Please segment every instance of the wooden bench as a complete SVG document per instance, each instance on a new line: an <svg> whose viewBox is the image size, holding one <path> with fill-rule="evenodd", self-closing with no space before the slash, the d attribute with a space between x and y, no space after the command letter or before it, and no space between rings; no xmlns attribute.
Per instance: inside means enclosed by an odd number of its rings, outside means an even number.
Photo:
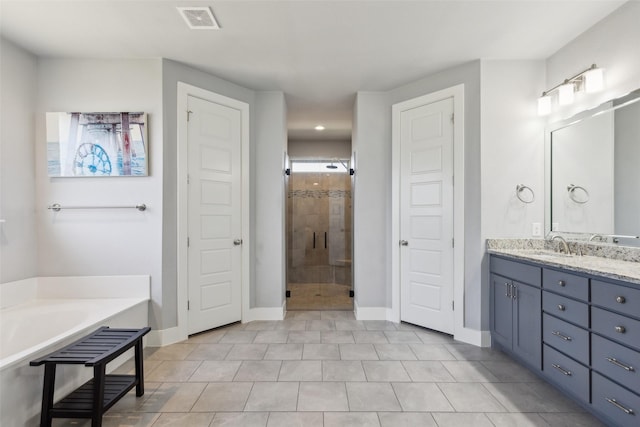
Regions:
<svg viewBox="0 0 640 427"><path fill-rule="evenodd" d="M150 331L149 327L138 329L114 329L102 327L96 331L65 347L36 360L30 362L30 366L39 366L44 364L44 376L41 418L41 427L50 427L54 418L91 418L93 427L100 427L102 423L102 415L135 386L137 396L143 396L144 390L142 344L142 337ZM54 405L55 374L57 364L82 364L87 367L93 367L94 374L92 379L65 397ZM106 365L132 347L135 347L135 375L106 375Z"/></svg>

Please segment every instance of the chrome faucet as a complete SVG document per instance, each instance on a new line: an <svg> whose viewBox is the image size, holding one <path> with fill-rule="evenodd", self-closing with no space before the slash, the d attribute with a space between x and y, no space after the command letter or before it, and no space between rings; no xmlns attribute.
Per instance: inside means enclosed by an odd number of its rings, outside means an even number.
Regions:
<svg viewBox="0 0 640 427"><path fill-rule="evenodd" d="M569 255L571 254L567 241L560 235L554 235L551 239L552 242L557 239L559 239L561 243L565 253ZM559 252L561 252L560 249Z"/></svg>
<svg viewBox="0 0 640 427"><path fill-rule="evenodd" d="M594 241L596 240L602 242L607 240L600 234L592 234L588 240L589 242Z"/></svg>

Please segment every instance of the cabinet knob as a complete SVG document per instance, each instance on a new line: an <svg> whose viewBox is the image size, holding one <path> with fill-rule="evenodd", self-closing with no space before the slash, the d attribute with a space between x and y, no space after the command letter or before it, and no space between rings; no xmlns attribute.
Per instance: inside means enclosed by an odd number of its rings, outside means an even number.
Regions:
<svg viewBox="0 0 640 427"><path fill-rule="evenodd" d="M559 279L558 284L560 287L565 287L566 283L564 280L560 280Z"/></svg>
<svg viewBox="0 0 640 427"><path fill-rule="evenodd" d="M623 326L616 326L615 329L616 332L619 333L624 333L626 332L626 328Z"/></svg>
<svg viewBox="0 0 640 427"><path fill-rule="evenodd" d="M566 307L564 306L566 305L560 304L559 303L557 307L559 311L565 311Z"/></svg>
<svg viewBox="0 0 640 427"><path fill-rule="evenodd" d="M617 296L616 298L616 302L622 304L624 304L626 302L626 298L623 296Z"/></svg>

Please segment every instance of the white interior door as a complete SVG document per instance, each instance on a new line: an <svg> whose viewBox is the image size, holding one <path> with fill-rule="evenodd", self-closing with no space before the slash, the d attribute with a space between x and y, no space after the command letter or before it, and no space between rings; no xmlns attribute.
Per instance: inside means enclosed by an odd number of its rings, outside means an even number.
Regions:
<svg viewBox="0 0 640 427"><path fill-rule="evenodd" d="M188 234L189 238L188 259L188 333L191 334L241 320L242 259L241 186L241 146L242 138L241 125L242 115L239 110L191 96L188 96L189 119L188 124Z"/></svg>
<svg viewBox="0 0 640 427"><path fill-rule="evenodd" d="M400 112L400 278L401 320L450 334L454 332L453 299L453 106L453 97Z"/></svg>

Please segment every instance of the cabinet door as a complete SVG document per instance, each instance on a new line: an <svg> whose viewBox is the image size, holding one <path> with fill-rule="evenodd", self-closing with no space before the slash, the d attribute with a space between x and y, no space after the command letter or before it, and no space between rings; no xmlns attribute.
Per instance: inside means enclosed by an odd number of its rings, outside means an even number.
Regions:
<svg viewBox="0 0 640 427"><path fill-rule="evenodd" d="M541 290L537 288L519 283L514 281L513 285L513 341L512 350L522 359L528 362L537 369L541 369L541 343L542 339L541 334Z"/></svg>
<svg viewBox="0 0 640 427"><path fill-rule="evenodd" d="M513 307L511 296L511 280L495 274L491 274L491 296L492 300L491 323L492 339L508 349L511 349L512 343L513 323L512 319Z"/></svg>

